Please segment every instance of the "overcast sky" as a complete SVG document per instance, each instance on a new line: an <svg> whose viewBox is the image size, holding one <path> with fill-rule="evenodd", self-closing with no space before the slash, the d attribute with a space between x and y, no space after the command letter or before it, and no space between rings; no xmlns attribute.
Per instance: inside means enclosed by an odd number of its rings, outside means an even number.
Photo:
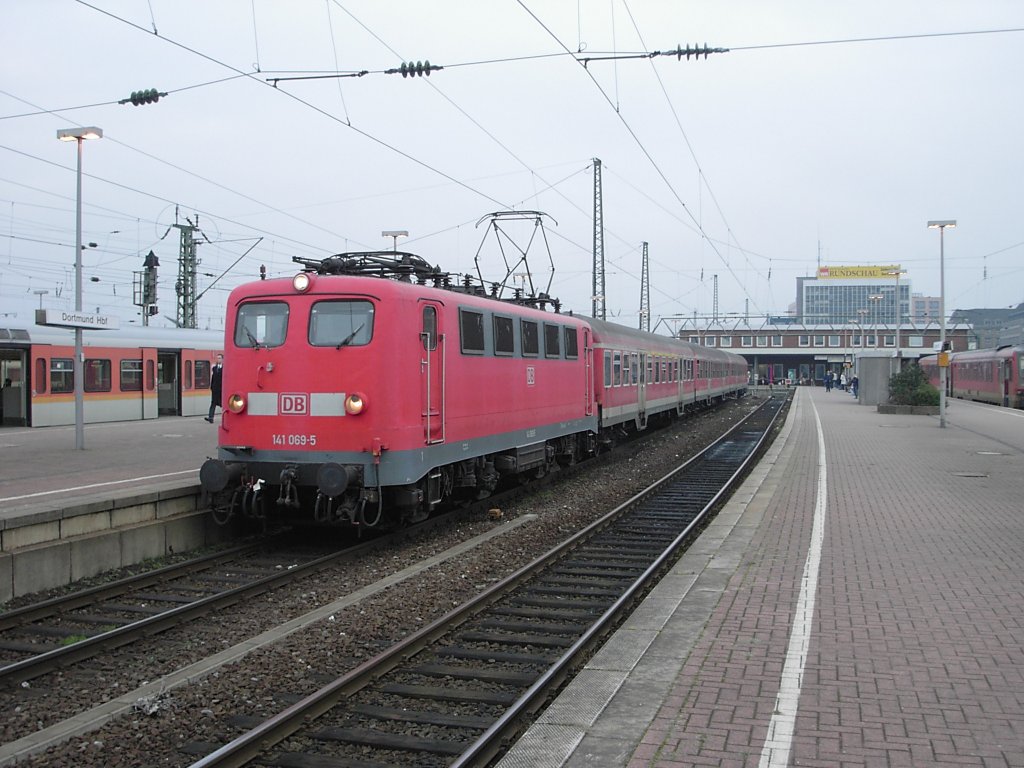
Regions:
<svg viewBox="0 0 1024 768"><path fill-rule="evenodd" d="M673 318L712 314L717 276L719 313L783 314L795 300L796 279L823 265L901 264L916 293L939 294L939 234L925 226L930 219L957 219L945 236L946 308L1005 307L1024 302L1024 96L1024 4L1017 0L689 1L649 0L418 0L122 0L5 0L0 28L0 325L31 323L33 307L74 308L75 148L56 140L57 129L99 125L105 138L84 143L84 241L85 306L133 321L132 276L152 248L160 259L159 316L175 316L178 237L174 222L197 221L207 242L199 247L200 327L223 328L227 291L266 268L270 277L294 274L293 258L392 247L383 230L409 230L399 246L446 270L501 280L514 251L477 222L491 212L513 209L545 212L543 231L527 221L507 230L528 255L535 286L561 299L565 310L591 313L594 157L602 160L608 317L635 327L640 306L641 242L649 242L652 327L673 328ZM626 56L704 43L728 50L697 59ZM383 72L418 59L445 68L418 79ZM153 88L169 94L153 105L119 105L132 91ZM269 80L366 71L362 77Z"/></svg>

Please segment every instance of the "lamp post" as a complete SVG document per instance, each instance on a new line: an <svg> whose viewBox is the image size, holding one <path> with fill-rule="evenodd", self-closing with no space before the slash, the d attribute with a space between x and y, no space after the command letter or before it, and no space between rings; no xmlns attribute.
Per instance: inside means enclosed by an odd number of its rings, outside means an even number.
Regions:
<svg viewBox="0 0 1024 768"><path fill-rule="evenodd" d="M934 220L927 223L928 228L937 228L940 232L940 355L946 352L946 319L944 299L944 229L948 227L955 228L957 220ZM939 365L940 384L939 423L940 428L945 428L946 424L945 412L946 406L946 390L947 366Z"/></svg>
<svg viewBox="0 0 1024 768"><path fill-rule="evenodd" d="M82 148L83 140L100 139L103 135L102 129L95 127L85 127L57 130L57 138L61 141L75 141L77 145L76 202L75 290L75 309L78 314L82 309ZM84 448L84 377L83 332L81 327L75 327L75 349L73 365L75 416L75 447L80 450Z"/></svg>
<svg viewBox="0 0 1024 768"><path fill-rule="evenodd" d="M874 327L874 338L875 336L874 346L877 350L878 346L878 331L879 319L878 310L879 304L885 297L881 294L872 294L867 297L867 300L871 303L872 311L872 323Z"/></svg>
<svg viewBox="0 0 1024 768"><path fill-rule="evenodd" d="M400 237L409 237L409 232L405 230L387 230L382 232L382 237L389 237L393 238L393 252L397 252L397 239Z"/></svg>
<svg viewBox="0 0 1024 768"><path fill-rule="evenodd" d="M895 331L896 363L896 372L899 373L901 366L901 340L900 336L901 312L901 302L899 288L899 282L900 276L906 272L898 268L889 271L886 273L895 276L895 320L896 324Z"/></svg>

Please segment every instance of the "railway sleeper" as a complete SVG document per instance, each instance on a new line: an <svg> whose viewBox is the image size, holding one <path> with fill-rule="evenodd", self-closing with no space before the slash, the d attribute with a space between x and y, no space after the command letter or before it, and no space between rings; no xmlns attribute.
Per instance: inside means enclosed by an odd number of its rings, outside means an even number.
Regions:
<svg viewBox="0 0 1024 768"><path fill-rule="evenodd" d="M332 741L369 746L381 749L388 749L457 756L462 754L471 744L467 741L451 741L419 737L402 734L393 734L362 728L326 728L312 734L314 738L325 741ZM310 762L299 762L294 765L309 766Z"/></svg>

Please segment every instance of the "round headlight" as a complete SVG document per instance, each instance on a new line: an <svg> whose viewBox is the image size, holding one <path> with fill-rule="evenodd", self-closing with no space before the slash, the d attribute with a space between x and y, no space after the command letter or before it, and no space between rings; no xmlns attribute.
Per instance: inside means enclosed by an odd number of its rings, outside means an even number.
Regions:
<svg viewBox="0 0 1024 768"><path fill-rule="evenodd" d="M232 394L227 401L227 408L232 412L237 414L242 412L245 408L246 403L244 396L237 394Z"/></svg>
<svg viewBox="0 0 1024 768"><path fill-rule="evenodd" d="M366 399L360 394L358 393L348 394L344 402L344 407L347 414L352 415L357 415L363 412L366 407Z"/></svg>
<svg viewBox="0 0 1024 768"><path fill-rule="evenodd" d="M302 293L306 292L311 287L312 281L309 274L304 272L298 274L293 277L293 287L297 292Z"/></svg>

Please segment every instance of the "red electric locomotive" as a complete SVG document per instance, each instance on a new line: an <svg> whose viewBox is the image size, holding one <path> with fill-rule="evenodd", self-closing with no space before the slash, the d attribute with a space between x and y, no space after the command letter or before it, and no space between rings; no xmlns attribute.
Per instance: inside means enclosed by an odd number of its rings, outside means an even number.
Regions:
<svg viewBox="0 0 1024 768"><path fill-rule="evenodd" d="M951 353L947 379L947 394L953 397L1024 409L1024 347L1007 345L995 349L975 350ZM920 359L919 363L933 385L939 387L939 372L935 355Z"/></svg>
<svg viewBox="0 0 1024 768"><path fill-rule="evenodd" d="M294 278L260 281L236 288L229 297L223 381L224 411L220 425L218 456L202 465L201 482L219 523L237 513L259 517L270 514L325 523L393 526L422 519L445 500L483 498L504 478L531 478L592 453L610 442L615 430L643 428L652 415L675 413L746 388L746 365L741 357L580 317L543 310L548 298L502 301L469 284L453 285L451 279L412 254L344 254L315 263Z"/></svg>

